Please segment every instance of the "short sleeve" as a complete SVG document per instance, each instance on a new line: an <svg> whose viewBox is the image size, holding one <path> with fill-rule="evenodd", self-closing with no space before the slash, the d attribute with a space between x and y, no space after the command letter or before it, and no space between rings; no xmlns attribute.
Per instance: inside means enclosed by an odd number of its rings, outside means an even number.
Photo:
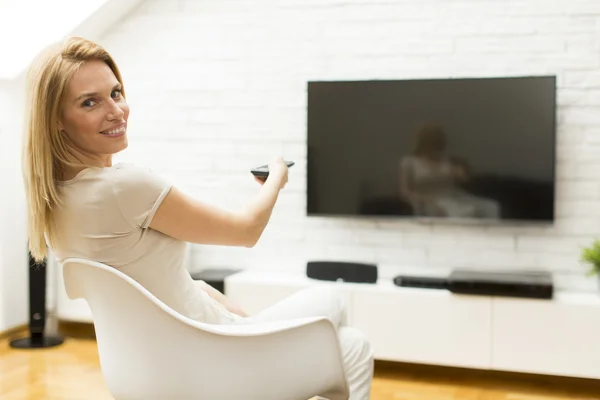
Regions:
<svg viewBox="0 0 600 400"><path fill-rule="evenodd" d="M150 224L158 208L172 187L171 183L148 168L127 165L117 167L115 171L115 176L113 188L117 203L123 217L130 226L136 228L147 228Z"/></svg>

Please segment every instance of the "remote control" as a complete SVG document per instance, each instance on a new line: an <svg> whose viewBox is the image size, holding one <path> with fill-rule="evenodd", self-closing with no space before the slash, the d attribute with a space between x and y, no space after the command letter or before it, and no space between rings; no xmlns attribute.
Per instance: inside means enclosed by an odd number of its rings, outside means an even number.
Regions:
<svg viewBox="0 0 600 400"><path fill-rule="evenodd" d="M252 169L251 172L253 175L257 177L266 179L268 177L269 173L269 169L268 165L263 165ZM286 166L287 164L288 168L294 165L296 163L292 161L286 161Z"/></svg>

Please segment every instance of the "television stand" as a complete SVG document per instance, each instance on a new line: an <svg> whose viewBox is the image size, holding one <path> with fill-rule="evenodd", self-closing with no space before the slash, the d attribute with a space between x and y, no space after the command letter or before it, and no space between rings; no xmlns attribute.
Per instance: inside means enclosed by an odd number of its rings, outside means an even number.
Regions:
<svg viewBox="0 0 600 400"><path fill-rule="evenodd" d="M553 299L549 300L454 294L447 290L397 287L391 279L381 278L374 284L319 281L307 278L303 272L281 272L250 269L225 278L225 291L227 296L244 307L250 316L296 292L312 285L335 285L340 288L348 308L348 323L362 331L373 344L376 359L391 361L551 375L600 379L600 350L594 344L600 331L600 295L596 293L555 292Z"/></svg>

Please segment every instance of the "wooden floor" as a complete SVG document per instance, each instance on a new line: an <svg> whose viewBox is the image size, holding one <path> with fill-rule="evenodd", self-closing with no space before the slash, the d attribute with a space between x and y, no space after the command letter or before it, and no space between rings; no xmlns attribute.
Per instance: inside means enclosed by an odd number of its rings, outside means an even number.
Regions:
<svg viewBox="0 0 600 400"><path fill-rule="evenodd" d="M502 373L391 363L377 362L371 400L531 400L600 399L600 381L580 380ZM112 399L104 384L100 369L96 344L90 326L71 326L60 330L66 335L65 343L58 347L40 350L16 350L9 347L9 338L0 338L0 400L103 400ZM18 332L10 337L22 337L24 333Z"/></svg>

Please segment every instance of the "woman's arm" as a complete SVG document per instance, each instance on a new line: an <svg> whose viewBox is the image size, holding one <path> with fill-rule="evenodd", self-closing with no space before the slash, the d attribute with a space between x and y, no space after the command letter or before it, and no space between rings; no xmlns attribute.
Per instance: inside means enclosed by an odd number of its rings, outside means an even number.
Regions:
<svg viewBox="0 0 600 400"><path fill-rule="evenodd" d="M407 161L401 163L400 170L400 193L401 197L410 202L426 202L431 201L430 197L422 194L412 189L411 184L412 181L411 176L411 171Z"/></svg>
<svg viewBox="0 0 600 400"><path fill-rule="evenodd" d="M256 197L239 213L230 212L223 209L205 204L183 193L175 188L171 189L157 210L150 224L150 228L180 240L198 244L206 244L253 247L257 243L268 223L280 191L287 183L288 175L288 168L283 159L279 158L269 164L269 177L265 182L258 180L262 185ZM204 282L200 281L201 288L212 298L221 304L231 312L241 316L248 316L243 310L220 292Z"/></svg>
<svg viewBox="0 0 600 400"><path fill-rule="evenodd" d="M240 212L231 212L214 206L208 205L188 196L177 189L172 188L160 205L152 220L150 227L167 235L190 243L220 245L252 247L257 243L269 221L280 191L287 182L288 166L279 158L269 164L269 177L260 189L256 197Z"/></svg>

